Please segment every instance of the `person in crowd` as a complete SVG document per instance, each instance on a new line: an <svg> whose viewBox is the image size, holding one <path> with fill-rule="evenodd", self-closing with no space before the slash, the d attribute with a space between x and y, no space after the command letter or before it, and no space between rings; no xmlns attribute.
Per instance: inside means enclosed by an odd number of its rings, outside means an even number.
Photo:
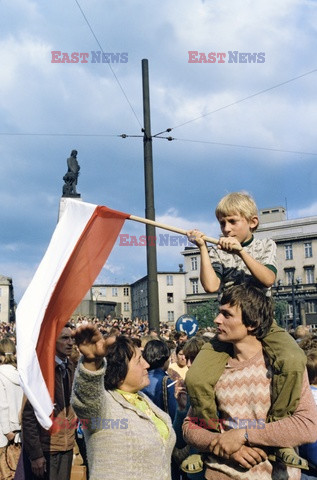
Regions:
<svg viewBox="0 0 317 480"><path fill-rule="evenodd" d="M68 359L72 354L74 341L70 324L67 324L62 330L56 342L54 414L52 431L50 432L41 427L36 418L32 405L27 401L23 410L22 419L22 431L26 476L27 480L36 480L40 479L49 480L69 480L70 478L73 456L73 450L75 438L75 432L77 420L73 409L70 403L70 398L74 372L74 364Z"/></svg>
<svg viewBox="0 0 317 480"><path fill-rule="evenodd" d="M294 412L276 421L270 415L275 392L281 385L278 379L274 379L273 370L265 354L261 340L271 328L273 317L273 302L262 290L250 285L242 284L226 290L222 296L219 314L215 319L218 339L228 345L228 360L226 368L222 368L218 381L215 387L214 398L209 398L210 403L216 402L219 417L210 417L207 422L192 415L192 410L185 420L183 429L185 440L206 454L206 479L220 480L231 479L266 480L275 478L293 480L300 478L300 469L288 466L283 462L270 461L268 447L294 447L305 443L317 441L317 409L310 390L306 371L304 372L298 404ZM284 398L290 398L287 389L283 391Z"/></svg>
<svg viewBox="0 0 317 480"><path fill-rule="evenodd" d="M174 420L176 410L175 385L173 381L166 372L168 368L170 356L170 352L168 347L164 341L154 339L147 342L143 351L143 357L149 365L148 371L150 383L142 390L158 407L167 412L170 416L172 421Z"/></svg>
<svg viewBox="0 0 317 480"><path fill-rule="evenodd" d="M4 338L0 340L0 479L7 480L13 479L21 451L21 427L19 415L22 406L23 392L19 380L16 361L16 348L14 343L8 338Z"/></svg>
<svg viewBox="0 0 317 480"><path fill-rule="evenodd" d="M223 292L232 285L247 284L261 288L266 294L270 295L269 289L274 283L276 276L276 243L271 239L256 239L253 234L259 223L256 204L251 196L244 192L233 192L222 198L218 204L215 212L223 235L219 240L218 248L211 248L209 252L204 239L204 234L196 230L188 231L188 237L200 248L201 264L200 277L202 285L207 292ZM295 412L302 387L302 381L307 358L288 333L274 322L266 335L261 338L261 342L273 365L281 386L275 390L276 396L273 403L271 413L272 419L278 420L288 414ZM216 374L221 373L227 362L228 358L227 347L216 338L211 343L204 346L192 367L186 380L186 385L194 407L195 415L206 420L215 418L216 412L211 403L204 402L209 396L213 397L213 390L219 378ZM300 468L306 466L306 462L297 455L294 449L286 448L276 450L275 455L287 464L291 463ZM209 391L209 395L201 396L201 389ZM289 393L289 399L282 394L285 388ZM217 368L210 368L211 365L217 365Z"/></svg>
<svg viewBox="0 0 317 480"><path fill-rule="evenodd" d="M310 468L308 472L304 471L302 473L301 480L317 480L317 442L301 445L299 450L302 457L306 458L308 460ZM308 375L310 386L316 406L317 404L317 349L307 352L307 367Z"/></svg>
<svg viewBox="0 0 317 480"><path fill-rule="evenodd" d="M80 419L87 419L84 431L90 474L92 480L111 480L142 479L171 480L171 455L176 440L169 415L157 407L141 390L149 384L148 365L139 348L135 346L130 338L122 336L104 338L95 326L88 324L77 328L75 332L75 340L82 354L75 376L72 400L74 409Z"/></svg>
<svg viewBox="0 0 317 480"><path fill-rule="evenodd" d="M184 341L183 343L179 343L176 347L176 362L171 363L168 369L168 373L173 379L175 376L175 371L178 376L180 376L184 381L188 370L187 364L186 363L186 359L183 350L185 343Z"/></svg>

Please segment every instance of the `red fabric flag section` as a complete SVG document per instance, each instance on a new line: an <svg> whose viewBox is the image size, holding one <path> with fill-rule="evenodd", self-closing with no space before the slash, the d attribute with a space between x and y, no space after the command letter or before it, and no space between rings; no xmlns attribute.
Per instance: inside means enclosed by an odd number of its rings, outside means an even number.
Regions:
<svg viewBox="0 0 317 480"><path fill-rule="evenodd" d="M56 339L78 305L93 284L109 255L125 221L131 215L99 206L89 204L76 200L69 199L65 210L55 230L48 248L30 284L18 306L16 316L18 368L23 389L33 406L38 420L44 428L49 428L52 423L50 417L53 410L55 359L55 349Z"/></svg>

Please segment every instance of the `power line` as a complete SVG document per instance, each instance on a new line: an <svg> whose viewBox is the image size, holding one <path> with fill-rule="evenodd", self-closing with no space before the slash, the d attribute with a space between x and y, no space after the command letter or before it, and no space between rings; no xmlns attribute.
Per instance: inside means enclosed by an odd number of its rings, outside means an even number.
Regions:
<svg viewBox="0 0 317 480"><path fill-rule="evenodd" d="M235 144L220 142L200 140L177 138L169 136L157 136L160 134L155 134L157 135L152 136L152 139L165 139L169 141L173 141L174 140L182 142L198 143L205 144L209 144L217 146L222 146L236 148L242 148L260 150L303 155L309 155L316 156L317 153L311 152L296 151L284 149L280 149L271 147L255 146ZM20 133L0 132L0 136L41 136L64 137L113 137L125 139L128 138L143 138L143 135L115 134L95 134L73 133ZM160 132L161 134L165 132Z"/></svg>
<svg viewBox="0 0 317 480"><path fill-rule="evenodd" d="M133 113L140 127L142 127L141 123L131 103L120 82L111 65L109 61L107 64L116 80L123 94ZM100 49L104 55L104 51L94 31L87 18L78 1L79 0L75 0L76 3L83 16L83 17L87 24Z"/></svg>
<svg viewBox="0 0 317 480"><path fill-rule="evenodd" d="M72 137L121 137L121 135L113 134L95 134L73 133L18 133L0 132L0 136L52 136L59 137L57 136Z"/></svg>
<svg viewBox="0 0 317 480"><path fill-rule="evenodd" d="M306 152L289 150L267 147L260 147L256 146L244 145L225 143L209 141L197 140L184 139L176 138L173 137L173 140L176 140L186 142L198 143L215 145L229 147L238 148L253 149L260 150L277 152L284 153L297 154L304 155L317 156L317 153L311 152Z"/></svg>
<svg viewBox="0 0 317 480"><path fill-rule="evenodd" d="M244 101L272 90L280 87L287 84L299 79L316 72L317 68L313 70L305 73L296 77L292 78L288 80L275 85L271 87L267 88L255 93L236 101L209 112L205 114L203 114L190 120L178 125L171 128L171 130L173 129L180 128L180 127L212 114L230 107L238 104Z"/></svg>

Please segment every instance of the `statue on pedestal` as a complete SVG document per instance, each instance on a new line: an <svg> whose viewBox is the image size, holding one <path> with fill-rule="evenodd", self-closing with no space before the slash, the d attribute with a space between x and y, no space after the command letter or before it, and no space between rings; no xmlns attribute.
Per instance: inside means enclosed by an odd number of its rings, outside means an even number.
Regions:
<svg viewBox="0 0 317 480"><path fill-rule="evenodd" d="M70 157L67 160L67 164L68 170L66 174L64 175L63 179L65 183L63 186L63 197L80 197L80 194L78 194L76 189L79 173L80 167L77 160L77 154L78 154L77 150L72 150Z"/></svg>

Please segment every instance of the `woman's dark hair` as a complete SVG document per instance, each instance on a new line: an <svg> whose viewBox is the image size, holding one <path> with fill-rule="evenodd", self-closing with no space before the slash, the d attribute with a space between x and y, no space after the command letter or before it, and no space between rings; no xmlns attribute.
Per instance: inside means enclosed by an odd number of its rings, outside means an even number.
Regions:
<svg viewBox="0 0 317 480"><path fill-rule="evenodd" d="M169 359L170 355L170 351L168 347L164 341L155 339L148 341L144 348L143 355L144 358L150 366L149 369L150 370L158 368L162 368L167 360Z"/></svg>
<svg viewBox="0 0 317 480"><path fill-rule="evenodd" d="M273 301L272 301L271 297L267 297L264 291L251 285L243 284L231 287L225 291L221 299L221 305L229 304L231 306L236 306L240 307L242 314L242 322L247 327L253 327L253 330L249 333L260 340L266 336L272 324L274 313Z"/></svg>
<svg viewBox="0 0 317 480"><path fill-rule="evenodd" d="M184 346L186 342L180 342L176 347L176 354L177 354L181 351L182 351Z"/></svg>
<svg viewBox="0 0 317 480"><path fill-rule="evenodd" d="M120 384L124 381L128 371L128 366L131 359L136 352L136 348L133 342L130 338L123 335L118 335L116 340L113 344L109 346L106 357L107 363L106 371L104 379L105 390L113 390L117 388L120 388Z"/></svg>

